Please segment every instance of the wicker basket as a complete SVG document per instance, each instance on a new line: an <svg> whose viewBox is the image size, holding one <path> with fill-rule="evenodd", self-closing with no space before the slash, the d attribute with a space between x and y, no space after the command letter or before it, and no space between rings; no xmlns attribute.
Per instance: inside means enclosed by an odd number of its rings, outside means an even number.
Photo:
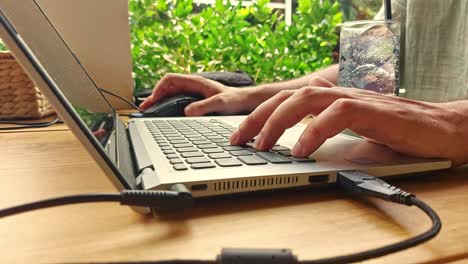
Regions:
<svg viewBox="0 0 468 264"><path fill-rule="evenodd" d="M39 118L55 113L53 109L44 96L28 77L14 58L10 52L0 52L0 119Z"/></svg>

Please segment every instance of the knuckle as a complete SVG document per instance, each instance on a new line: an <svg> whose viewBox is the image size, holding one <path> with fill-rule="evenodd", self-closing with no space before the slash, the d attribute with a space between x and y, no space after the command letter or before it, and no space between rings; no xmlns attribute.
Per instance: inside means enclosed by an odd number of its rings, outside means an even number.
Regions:
<svg viewBox="0 0 468 264"><path fill-rule="evenodd" d="M292 93L292 91L288 90L284 90L280 91L277 95L277 98L281 100L282 100L289 97Z"/></svg>
<svg viewBox="0 0 468 264"><path fill-rule="evenodd" d="M341 99L337 99L332 105L334 111L339 111L337 112L344 113L351 112L356 109L357 106L358 108L358 101L346 98L339 98Z"/></svg>
<svg viewBox="0 0 468 264"><path fill-rule="evenodd" d="M216 95L212 97L212 102L217 105L223 107L228 105L228 103L229 99L222 95Z"/></svg>
<svg viewBox="0 0 468 264"><path fill-rule="evenodd" d="M278 95L281 96L285 96L290 94L290 91L288 90L283 90L279 92Z"/></svg>
<svg viewBox="0 0 468 264"><path fill-rule="evenodd" d="M298 92L301 97L311 97L317 94L317 89L307 86L309 87L304 87L299 90Z"/></svg>

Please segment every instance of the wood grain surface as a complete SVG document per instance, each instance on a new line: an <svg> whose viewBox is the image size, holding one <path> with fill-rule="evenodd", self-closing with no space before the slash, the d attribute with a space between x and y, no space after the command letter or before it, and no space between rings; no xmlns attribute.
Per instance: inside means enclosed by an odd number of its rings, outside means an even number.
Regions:
<svg viewBox="0 0 468 264"><path fill-rule="evenodd" d="M272 248L289 248L302 259L313 259L355 252L395 242L417 234L428 228L430 223L423 214L414 208L395 205L372 199L354 199L332 187L310 190L277 192L244 196L217 198L197 202L194 211L184 218L172 218L143 216L117 204L93 204L68 206L28 213L0 220L0 263L40 263L188 259L214 259L223 247ZM116 191L99 168L69 131L58 131L53 129L44 131L0 134L1 151L0 174L2 182L0 186L0 208L50 197L73 194ZM468 263L468 167L393 179L392 183L415 194L432 206L440 215L443 221L443 229L438 237L426 244L400 253L374 260L368 263Z"/></svg>

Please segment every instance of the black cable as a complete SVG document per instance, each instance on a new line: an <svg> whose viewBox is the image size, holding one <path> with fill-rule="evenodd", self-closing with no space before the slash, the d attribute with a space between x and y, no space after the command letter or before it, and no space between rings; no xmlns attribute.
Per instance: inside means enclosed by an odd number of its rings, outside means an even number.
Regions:
<svg viewBox="0 0 468 264"><path fill-rule="evenodd" d="M105 202L120 202L121 205L140 206L149 207L164 210L170 209L175 211L180 210L185 210L191 208L193 204L193 199L190 192L186 189L185 185L177 184L172 187L171 191L155 191L129 190L125 190L120 193L110 194L86 194L66 196L48 199L11 207L0 210L0 218L30 211L65 205L82 203Z"/></svg>
<svg viewBox="0 0 468 264"><path fill-rule="evenodd" d="M0 124L5 124L18 125L14 127L0 127L0 131L12 130L27 129L39 128L48 127L61 122L61 121L57 116L57 118L53 120L48 122L32 123L13 121L0 121Z"/></svg>
<svg viewBox="0 0 468 264"><path fill-rule="evenodd" d="M65 205L83 203L106 202L121 202L121 194L83 194L81 195L76 195L60 197L43 200L12 207L0 210L0 218L9 216L30 211Z"/></svg>
<svg viewBox="0 0 468 264"><path fill-rule="evenodd" d="M121 96L109 91L102 88L99 88L99 90L105 93L115 97L125 102L133 108L138 111L143 112L143 109L142 109L135 104L133 102L122 96Z"/></svg>

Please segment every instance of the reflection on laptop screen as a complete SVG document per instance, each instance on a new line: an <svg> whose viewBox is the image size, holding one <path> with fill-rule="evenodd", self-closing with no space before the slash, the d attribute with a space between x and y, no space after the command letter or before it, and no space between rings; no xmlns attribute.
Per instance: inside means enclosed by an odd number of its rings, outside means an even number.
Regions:
<svg viewBox="0 0 468 264"><path fill-rule="evenodd" d="M96 85L65 42L46 16L37 2L32 0L26 1L19 6L16 0L2 0L2 10L12 23L18 33L20 38L26 43L27 47L40 64L48 76L56 85L65 98L70 102L72 106L95 137L104 147L106 145L114 131L115 117L115 111L110 105L98 89ZM15 9L9 5L16 5ZM92 42L89 47L92 48Z"/></svg>

